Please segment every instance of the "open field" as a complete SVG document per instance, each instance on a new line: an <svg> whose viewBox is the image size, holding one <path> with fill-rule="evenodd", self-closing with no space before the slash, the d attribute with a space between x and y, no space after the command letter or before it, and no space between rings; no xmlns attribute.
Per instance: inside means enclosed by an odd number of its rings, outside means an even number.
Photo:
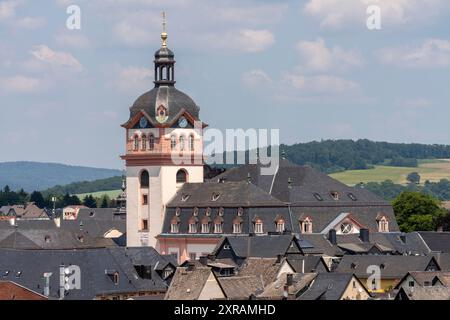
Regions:
<svg viewBox="0 0 450 320"><path fill-rule="evenodd" d="M377 166L373 169L365 170L353 170L332 174L332 177L340 181L349 185L354 185L364 181L364 183L371 182L381 182L387 180L391 180L395 183L400 184L406 184L407 182L406 178L409 173L413 172L417 172L420 174L422 183L428 180L432 182L437 182L442 179L450 179L450 160L424 160L420 162L419 167L415 168L403 167Z"/></svg>
<svg viewBox="0 0 450 320"><path fill-rule="evenodd" d="M106 195L111 199L113 199L118 197L122 191L123 190L112 190L110 191L101 191L92 193L78 194L77 195L81 200L88 195L92 195L95 198L101 198L105 195Z"/></svg>

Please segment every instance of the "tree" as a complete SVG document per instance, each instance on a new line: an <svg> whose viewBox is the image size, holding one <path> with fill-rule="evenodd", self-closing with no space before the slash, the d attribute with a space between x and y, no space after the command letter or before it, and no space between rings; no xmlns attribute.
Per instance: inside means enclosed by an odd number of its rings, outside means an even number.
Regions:
<svg viewBox="0 0 450 320"><path fill-rule="evenodd" d="M109 200L110 200L108 196L106 195L105 194L102 198L100 206L102 208L109 208Z"/></svg>
<svg viewBox="0 0 450 320"><path fill-rule="evenodd" d="M407 179L410 183L415 184L419 184L420 182L421 177L418 172L413 172L409 174L408 173Z"/></svg>
<svg viewBox="0 0 450 320"><path fill-rule="evenodd" d="M440 222L447 214L446 210L442 208L439 200L429 195L417 192L405 191L398 196L392 203L397 221L402 232L425 231L436 231Z"/></svg>
<svg viewBox="0 0 450 320"><path fill-rule="evenodd" d="M42 194L38 191L34 191L30 196L30 202L34 202L36 206L42 209L47 207L47 203L44 198Z"/></svg>
<svg viewBox="0 0 450 320"><path fill-rule="evenodd" d="M96 208L97 206L96 201L92 195L87 195L83 200L83 205L84 205L89 208Z"/></svg>

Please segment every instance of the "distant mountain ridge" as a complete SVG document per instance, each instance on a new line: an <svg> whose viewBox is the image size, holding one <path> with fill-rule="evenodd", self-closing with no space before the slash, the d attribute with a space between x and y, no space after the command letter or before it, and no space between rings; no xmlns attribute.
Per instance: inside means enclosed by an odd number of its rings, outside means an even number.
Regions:
<svg viewBox="0 0 450 320"><path fill-rule="evenodd" d="M0 163L0 187L7 185L13 190L23 189L28 192L47 189L59 185L66 185L74 182L87 181L91 181L109 178L122 175L122 171L113 169L96 168L80 166L74 166L55 163L45 163L21 161L19 162L6 162Z"/></svg>

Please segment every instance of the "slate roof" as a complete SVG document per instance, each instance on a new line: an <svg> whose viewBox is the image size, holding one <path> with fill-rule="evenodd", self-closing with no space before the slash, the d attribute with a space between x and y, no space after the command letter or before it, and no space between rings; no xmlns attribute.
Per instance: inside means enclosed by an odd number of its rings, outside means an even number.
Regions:
<svg viewBox="0 0 450 320"><path fill-rule="evenodd" d="M152 267L152 280L140 278L134 268L134 261L125 255L127 249L121 248L114 249L55 250L16 250L0 249L0 274L5 281L13 281L42 295L45 283L43 274L49 272L53 274L50 280L50 299L59 299L59 271L60 265L78 265L81 270L81 290L71 290L64 299L73 300L90 300L101 294L136 293L140 292L155 293L161 293L166 291L168 283L160 277ZM116 285L106 273L107 270L112 270L118 273L120 281ZM154 255L163 261L166 261L152 248L140 248L135 250L147 251L146 255ZM16 275L20 271L20 276Z"/></svg>
<svg viewBox="0 0 450 320"><path fill-rule="evenodd" d="M256 276L235 276L231 277L221 277L217 278L218 281L227 299L236 300L244 300L249 299L250 296L262 292L264 288L263 283L260 277Z"/></svg>
<svg viewBox="0 0 450 320"><path fill-rule="evenodd" d="M398 300L402 299L411 300L450 300L450 288L446 287L438 286L434 286L430 287L415 287L414 290L408 290L401 288L397 295L395 299Z"/></svg>
<svg viewBox="0 0 450 320"><path fill-rule="evenodd" d="M409 274L420 286L425 286L425 282L433 283L431 282L436 279L437 279L441 282L443 286L449 287L450 285L450 272L446 271L429 272L425 271L412 271L405 275L405 276L402 280L406 279ZM397 286L398 287L402 282L401 280Z"/></svg>
<svg viewBox="0 0 450 320"><path fill-rule="evenodd" d="M14 227L9 221L0 221L0 248L31 249L39 248L46 249L90 248L95 247L107 247L116 246L122 242L114 241L117 239L105 239L104 236L108 231L115 229L124 234L126 229L125 225L126 221L122 219L117 220L112 218L112 214L113 210L105 210L95 209L96 214L91 218L87 212L82 213L80 219L74 220L61 220L59 229L54 220L16 220Z"/></svg>
<svg viewBox="0 0 450 320"><path fill-rule="evenodd" d="M350 273L319 273L312 282L309 287L297 300L340 300L342 297L346 289L352 280L354 275Z"/></svg>
<svg viewBox="0 0 450 320"><path fill-rule="evenodd" d="M167 119L166 123L170 122L184 109L193 117L197 120L199 119L199 113L200 109L192 99L186 94L178 90L173 86L161 86L153 88L151 91L145 93L138 98L130 109L130 118L132 118L143 109L155 122L156 120L156 109L162 104L167 110L168 119Z"/></svg>
<svg viewBox="0 0 450 320"><path fill-rule="evenodd" d="M195 266L192 270L188 271L188 267L179 267L176 271L171 283L170 287L167 292L165 296L165 300L197 300L199 297L205 285L208 278L212 275L214 276L211 270L211 268L203 266Z"/></svg>
<svg viewBox="0 0 450 320"><path fill-rule="evenodd" d="M263 299L268 299L272 300L281 299L284 297L284 290L287 283L287 274L283 273L279 278L270 284L266 286L263 292L257 297ZM308 286L317 277L318 273L307 273L303 274L299 273L295 273L291 275L292 277L292 285L288 287L288 291L289 295L296 295Z"/></svg>
<svg viewBox="0 0 450 320"><path fill-rule="evenodd" d="M450 253L450 232L418 232L419 235L431 252L433 252Z"/></svg>
<svg viewBox="0 0 450 320"><path fill-rule="evenodd" d="M367 268L373 265L380 266L383 279L401 279L406 274L411 271L425 271L434 258L431 256L413 256L391 255L345 255L340 262L336 270L339 273L354 273L359 278L368 278Z"/></svg>
<svg viewBox="0 0 450 320"><path fill-rule="evenodd" d="M261 169L265 167L259 163L240 166L233 168L214 178L213 181L225 180L226 181L245 181L250 173L251 182L281 201L291 203L292 205L310 203L311 206L324 206L329 205L350 206L369 203L383 205L389 205L389 203L370 192L364 189L350 187L316 170L309 166L300 166L280 157L278 170L272 175L263 175ZM337 192L339 195L339 200L334 200L330 192ZM314 194L319 194L323 201L319 201ZM353 194L356 201L350 198L349 194ZM290 178L292 180L290 187L288 182Z"/></svg>
<svg viewBox="0 0 450 320"><path fill-rule="evenodd" d="M290 246L293 241L297 241L293 235L267 235L263 236L255 236L251 237L245 236L230 236L223 238L221 242L216 247L212 254L215 256L225 240L230 244L232 249L237 256L243 258L251 257L266 258L276 258L280 255L283 256L287 253Z"/></svg>
<svg viewBox="0 0 450 320"><path fill-rule="evenodd" d="M288 263L293 269L297 273L309 273L324 272L328 271L326 264L321 256L303 256L305 257L287 258Z"/></svg>
<svg viewBox="0 0 450 320"><path fill-rule="evenodd" d="M259 278L264 286L269 284L276 280L276 278L279 273L282 264L285 260L278 262L276 258L247 258L238 271L238 276L255 276Z"/></svg>

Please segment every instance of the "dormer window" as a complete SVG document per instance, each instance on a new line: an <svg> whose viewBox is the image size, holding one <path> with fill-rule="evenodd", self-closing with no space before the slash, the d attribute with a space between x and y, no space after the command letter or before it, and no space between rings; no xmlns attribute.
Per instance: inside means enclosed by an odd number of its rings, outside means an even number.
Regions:
<svg viewBox="0 0 450 320"><path fill-rule="evenodd" d="M179 221L177 219L173 219L171 222L171 233L177 234L178 232L179 234Z"/></svg>
<svg viewBox="0 0 450 320"><path fill-rule="evenodd" d="M348 193L348 197L353 201L357 201L357 200L356 196L352 193Z"/></svg>
<svg viewBox="0 0 450 320"><path fill-rule="evenodd" d="M220 207L222 208L219 208L218 215L222 217L224 214L224 208Z"/></svg>
<svg viewBox="0 0 450 320"><path fill-rule="evenodd" d="M280 233L285 231L285 221L282 219L281 219L276 222L276 231Z"/></svg>
<svg viewBox="0 0 450 320"><path fill-rule="evenodd" d="M301 233L307 234L311 234L312 232L312 221L308 216L307 218L300 222L300 225Z"/></svg>
<svg viewBox="0 0 450 320"><path fill-rule="evenodd" d="M242 223L238 221L235 221L233 224L233 233L236 234L241 234L242 232Z"/></svg>
<svg viewBox="0 0 450 320"><path fill-rule="evenodd" d="M335 199L335 201L339 200L339 193L337 191L333 191L331 192L330 193L330 194L334 201Z"/></svg>
<svg viewBox="0 0 450 320"><path fill-rule="evenodd" d="M177 207L175 211L175 214L178 218L180 216L181 212L181 208Z"/></svg>
<svg viewBox="0 0 450 320"><path fill-rule="evenodd" d="M242 217L243 215L244 209L243 208L239 208L237 214L238 217Z"/></svg>
<svg viewBox="0 0 450 320"><path fill-rule="evenodd" d="M203 222L201 226L201 233L208 234L206 233L210 233L210 224L207 222Z"/></svg>
<svg viewBox="0 0 450 320"><path fill-rule="evenodd" d="M323 199L321 195L317 193L315 193L313 194L316 199L316 200L321 201L323 201Z"/></svg>
<svg viewBox="0 0 450 320"><path fill-rule="evenodd" d="M379 232L389 232L389 223L386 217L384 215L378 222L378 226Z"/></svg>
<svg viewBox="0 0 450 320"><path fill-rule="evenodd" d="M195 221L191 221L189 224L189 233L194 234L192 233L197 233L197 223Z"/></svg>
<svg viewBox="0 0 450 320"><path fill-rule="evenodd" d="M260 234L264 233L263 228L263 223L261 219L257 219L254 224L254 229L255 233Z"/></svg>
<svg viewBox="0 0 450 320"><path fill-rule="evenodd" d="M212 196L212 201L214 201L214 202L218 200L220 198L220 194L218 193L213 193Z"/></svg>
<svg viewBox="0 0 450 320"><path fill-rule="evenodd" d="M198 216L199 210L197 207L195 207L193 212L193 216L196 217Z"/></svg>
<svg viewBox="0 0 450 320"><path fill-rule="evenodd" d="M223 223L220 221L216 221L214 224L214 233L219 234L223 233Z"/></svg>
<svg viewBox="0 0 450 320"><path fill-rule="evenodd" d="M344 234L349 234L351 233L353 229L353 225L351 223L345 222L341 224L340 229L341 233Z"/></svg>
<svg viewBox="0 0 450 320"><path fill-rule="evenodd" d="M50 243L51 241L51 237L48 235L47 234L44 238L45 243Z"/></svg>
<svg viewBox="0 0 450 320"><path fill-rule="evenodd" d="M211 215L211 208L208 207L205 211L205 216L210 217Z"/></svg>

